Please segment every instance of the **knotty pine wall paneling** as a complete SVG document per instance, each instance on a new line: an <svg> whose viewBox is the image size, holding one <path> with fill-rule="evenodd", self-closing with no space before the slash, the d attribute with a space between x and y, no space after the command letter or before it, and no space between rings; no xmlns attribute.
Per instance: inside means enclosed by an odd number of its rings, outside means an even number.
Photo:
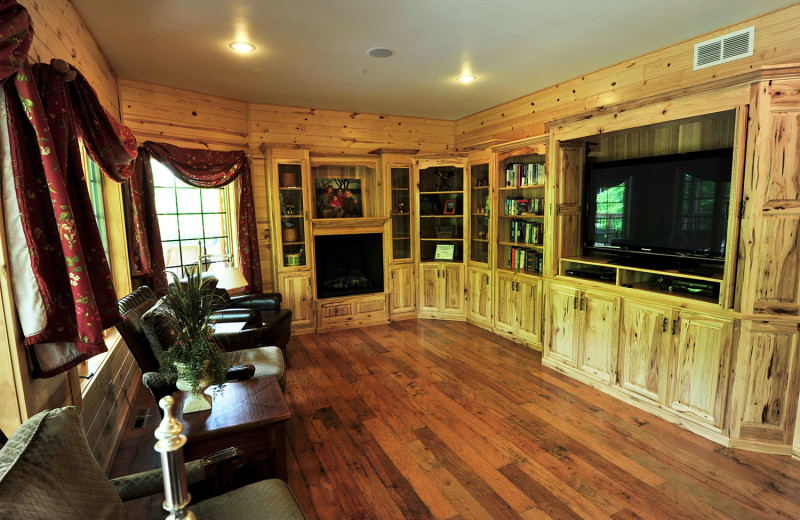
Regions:
<svg viewBox="0 0 800 520"><path fill-rule="evenodd" d="M569 117L584 118L613 112L619 107L635 108L663 100L675 100L688 94L707 91L765 65L797 62L800 58L800 34L796 30L800 17L800 4L795 4L625 61L565 81L491 108L486 109L456 121L456 146L460 149L492 139L515 140L544 133L548 122ZM754 54L749 57L696 71L692 70L694 44L744 28L755 25Z"/></svg>

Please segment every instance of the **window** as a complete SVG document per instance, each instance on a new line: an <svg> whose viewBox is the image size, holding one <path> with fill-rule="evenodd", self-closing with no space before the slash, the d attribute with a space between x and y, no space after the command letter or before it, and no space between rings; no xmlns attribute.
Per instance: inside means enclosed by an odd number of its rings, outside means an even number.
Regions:
<svg viewBox="0 0 800 520"><path fill-rule="evenodd" d="M596 223L595 239L597 243L610 244L611 240L621 236L623 225L625 193L625 182L615 186L601 191L597 196Z"/></svg>
<svg viewBox="0 0 800 520"><path fill-rule="evenodd" d="M110 263L107 223L103 190L103 174L98 165L81 149L81 153L84 170L90 198L106 257Z"/></svg>
<svg viewBox="0 0 800 520"><path fill-rule="evenodd" d="M186 268L196 265L199 259L203 260L204 270L212 270L216 267L223 267L230 260L229 235L228 199L225 188L197 188L181 182L166 166L152 159L152 167L156 204L166 269L180 277L186 276Z"/></svg>

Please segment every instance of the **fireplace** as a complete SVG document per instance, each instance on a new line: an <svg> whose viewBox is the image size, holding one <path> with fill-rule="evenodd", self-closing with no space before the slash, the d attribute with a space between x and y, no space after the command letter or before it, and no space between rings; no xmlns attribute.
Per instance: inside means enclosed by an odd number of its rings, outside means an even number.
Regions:
<svg viewBox="0 0 800 520"><path fill-rule="evenodd" d="M331 235L319 235L315 237L317 298L326 298L384 292L383 257L383 239L381 233L368 233L366 234Z"/></svg>

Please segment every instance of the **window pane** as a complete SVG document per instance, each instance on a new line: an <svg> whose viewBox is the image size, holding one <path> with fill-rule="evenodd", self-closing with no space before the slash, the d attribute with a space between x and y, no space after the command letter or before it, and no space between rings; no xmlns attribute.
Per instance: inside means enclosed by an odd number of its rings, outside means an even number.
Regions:
<svg viewBox="0 0 800 520"><path fill-rule="evenodd" d="M199 257L199 246L198 242L194 241L181 241L181 250L183 265L188 266L196 265Z"/></svg>
<svg viewBox="0 0 800 520"><path fill-rule="evenodd" d="M154 186L159 187L175 187L175 175L167 168L155 160L151 160L151 167L153 176Z"/></svg>
<svg viewBox="0 0 800 520"><path fill-rule="evenodd" d="M204 215L203 219L205 232L205 237L219 237L224 235L224 214L213 214L211 215Z"/></svg>
<svg viewBox="0 0 800 520"><path fill-rule="evenodd" d="M182 214L178 217L180 232L180 236L182 240L191 239L198 239L203 237L203 224L202 215L186 215Z"/></svg>
<svg viewBox="0 0 800 520"><path fill-rule="evenodd" d="M168 267L177 266L181 265L180 248L180 243L176 241L170 242L162 242L162 247L165 261L165 265Z"/></svg>
<svg viewBox="0 0 800 520"><path fill-rule="evenodd" d="M178 220L176 215L159 215L158 219L161 237L162 241L176 240L179 238L178 229Z"/></svg>
<svg viewBox="0 0 800 520"><path fill-rule="evenodd" d="M175 190L172 188L155 188L156 206L158 213L177 213Z"/></svg>
<svg viewBox="0 0 800 520"><path fill-rule="evenodd" d="M223 203L223 189L200 189L202 196L203 212L206 213L221 212L224 210Z"/></svg>
<svg viewBox="0 0 800 520"><path fill-rule="evenodd" d="M182 214L191 213L199 213L202 211L201 204L201 190L196 188L177 188L178 208L178 212Z"/></svg>
<svg viewBox="0 0 800 520"><path fill-rule="evenodd" d="M216 258L226 255L227 251L226 244L226 240L217 238L218 239L207 239L205 242L205 254L213 258L208 259L212 261L220 260L220 258Z"/></svg>

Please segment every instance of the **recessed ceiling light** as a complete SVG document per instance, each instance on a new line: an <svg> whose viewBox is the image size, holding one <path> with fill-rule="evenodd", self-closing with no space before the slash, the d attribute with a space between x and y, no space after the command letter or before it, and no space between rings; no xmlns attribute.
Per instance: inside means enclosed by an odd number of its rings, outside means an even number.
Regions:
<svg viewBox="0 0 800 520"><path fill-rule="evenodd" d="M256 47L252 43L241 41L230 42L229 47L238 52L242 53L253 52Z"/></svg>
<svg viewBox="0 0 800 520"><path fill-rule="evenodd" d="M379 47L375 47L367 50L367 54L373 57L380 58L384 58L392 56L395 52L386 48Z"/></svg>
<svg viewBox="0 0 800 520"><path fill-rule="evenodd" d="M457 81L464 83L469 83L477 79L477 77L473 75L462 75L458 77L457 76Z"/></svg>

